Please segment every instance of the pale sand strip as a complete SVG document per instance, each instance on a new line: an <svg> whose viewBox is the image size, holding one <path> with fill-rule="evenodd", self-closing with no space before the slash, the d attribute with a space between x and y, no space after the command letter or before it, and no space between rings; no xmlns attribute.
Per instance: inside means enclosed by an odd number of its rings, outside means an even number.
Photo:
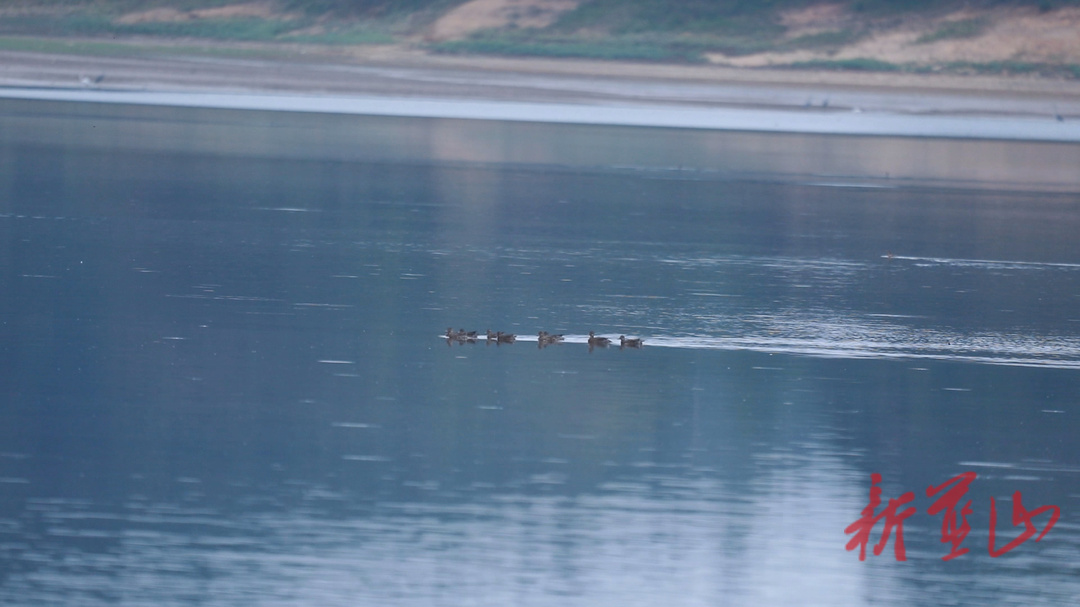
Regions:
<svg viewBox="0 0 1080 607"><path fill-rule="evenodd" d="M613 105L348 96L327 95L239 94L56 89L0 88L0 98L185 107L423 118L441 118L575 124L814 134L961 138L1059 142L1080 142L1080 121L1058 121L1051 117L969 116L872 112L827 112L814 110L752 109L725 107L706 108L672 105Z"/></svg>

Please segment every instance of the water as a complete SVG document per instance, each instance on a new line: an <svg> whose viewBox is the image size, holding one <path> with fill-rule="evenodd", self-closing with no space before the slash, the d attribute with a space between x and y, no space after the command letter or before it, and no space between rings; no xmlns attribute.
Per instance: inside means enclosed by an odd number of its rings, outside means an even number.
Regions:
<svg viewBox="0 0 1080 607"><path fill-rule="evenodd" d="M122 137L36 144L25 140L0 144L0 601L14 604L309 605L744 605L1071 604L1080 596L1080 448L1076 444L1080 355L1080 199L1075 194L871 183L848 179L721 175L691 171L385 158L357 159L207 152L197 146L234 126L197 121L188 144L149 150ZM881 473L885 500L913 490L917 512L904 523L907 562L896 561L892 545L861 563L843 531L868 503L871 473ZM926 489L973 470L970 553L945 563L940 514L931 517ZM998 547L1020 532L1009 524L1015 490L1029 509L1056 504L1062 516L1045 538L993 559L987 552L990 497L998 503ZM518 333L513 345L445 343L446 326ZM589 332L645 338L643 349L588 348ZM261 116L243 137L271 137L280 124ZM567 334L566 344L537 348L538 330ZM54 128L86 129L89 118L59 117ZM822 154L844 141L821 138Z"/></svg>

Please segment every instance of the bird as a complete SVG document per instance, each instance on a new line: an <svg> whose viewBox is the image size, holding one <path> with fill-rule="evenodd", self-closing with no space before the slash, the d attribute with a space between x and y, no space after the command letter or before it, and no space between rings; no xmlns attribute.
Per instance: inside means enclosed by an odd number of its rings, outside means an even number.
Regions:
<svg viewBox="0 0 1080 607"><path fill-rule="evenodd" d="M489 328L486 332L486 339L489 343L493 341L497 344L504 343L514 343L516 339L516 335L504 333L500 331L498 332L492 332Z"/></svg>
<svg viewBox="0 0 1080 607"><path fill-rule="evenodd" d="M448 327L445 336L448 346L452 343L476 343L476 331L466 333L462 328L456 332L453 331L452 327Z"/></svg>
<svg viewBox="0 0 1080 607"><path fill-rule="evenodd" d="M612 343L610 339L603 337L596 337L593 331L589 332L588 344L591 348L593 346L605 347Z"/></svg>
<svg viewBox="0 0 1080 607"><path fill-rule="evenodd" d="M85 87L90 87L98 84L104 79L105 75L103 74L99 74L95 76L91 76L86 74L80 74L79 79L80 83Z"/></svg>
<svg viewBox="0 0 1080 607"><path fill-rule="evenodd" d="M643 345L643 339L640 338L628 339L623 335L620 335L620 348L626 348L624 347L635 348L641 348Z"/></svg>
<svg viewBox="0 0 1080 607"><path fill-rule="evenodd" d="M560 334L550 334L544 331L539 331L538 336L538 347L542 349L545 346L559 343L564 340L564 336Z"/></svg>

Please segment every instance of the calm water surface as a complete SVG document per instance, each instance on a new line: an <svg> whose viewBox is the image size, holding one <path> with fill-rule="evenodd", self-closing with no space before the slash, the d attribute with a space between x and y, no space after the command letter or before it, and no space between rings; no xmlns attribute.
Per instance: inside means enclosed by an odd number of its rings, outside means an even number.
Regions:
<svg viewBox="0 0 1080 607"><path fill-rule="evenodd" d="M303 160L23 143L0 144L0 600L9 604L251 605L1063 605L1080 601L1080 407L1080 199L1077 195L910 187L855 187L831 180L743 179L643 168L566 169L441 162ZM897 562L892 546L860 563L844 532L868 503L871 473L881 473L885 500L913 490L917 512L903 524L908 561ZM969 553L950 562L925 488L972 470ZM1041 542L1028 541L998 559L987 554L991 496L998 505L998 547L1020 533L1009 523L1016 490L1029 510L1056 504L1062 517ZM448 344L438 337L447 326L518 333L514 345ZM644 349L587 348L589 332L645 338ZM567 343L538 349L536 331L567 333Z"/></svg>

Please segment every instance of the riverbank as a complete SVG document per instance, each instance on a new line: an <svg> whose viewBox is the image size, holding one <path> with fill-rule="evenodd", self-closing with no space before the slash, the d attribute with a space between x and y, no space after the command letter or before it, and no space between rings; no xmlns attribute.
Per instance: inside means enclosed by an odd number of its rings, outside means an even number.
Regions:
<svg viewBox="0 0 1080 607"><path fill-rule="evenodd" d="M1068 192L1080 191L1080 82L977 76L863 74L573 60L434 56L397 47L367 48L363 54L334 57L294 53L282 58L226 56L216 47L201 55L180 47L114 55L0 51L0 95L5 137L13 141L44 144L68 142L74 137L95 150L115 140L147 151L195 148L197 153L373 161L388 155L403 161L586 167L647 167L742 177L767 174L773 178L892 186L910 184ZM192 124L233 122L236 135L229 140L189 141ZM620 147L597 149L601 129L628 128L624 135L650 154L631 154ZM81 116L74 124L63 117Z"/></svg>
<svg viewBox="0 0 1080 607"><path fill-rule="evenodd" d="M0 87L117 92L260 94L554 104L638 108L787 110L818 118L835 118L843 113L918 117L1015 118L1054 122L1066 129L1071 121L1080 120L1080 82L1041 78L861 73L592 61L431 55L400 47L369 47L350 55L306 57L301 47L284 58L227 56L219 51L253 50L246 46L227 45L212 47L217 53L196 54L189 46L157 47L121 54L72 54L57 52L0 51Z"/></svg>

